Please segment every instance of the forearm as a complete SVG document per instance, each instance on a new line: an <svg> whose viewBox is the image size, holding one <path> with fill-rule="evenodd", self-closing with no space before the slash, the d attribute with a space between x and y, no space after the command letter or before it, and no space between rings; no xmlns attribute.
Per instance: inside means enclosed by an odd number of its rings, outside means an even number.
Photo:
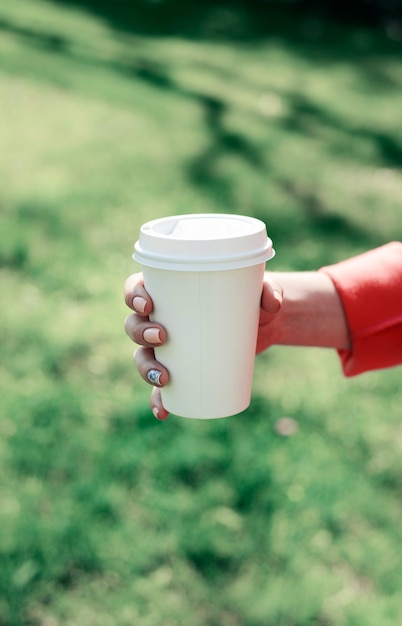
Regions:
<svg viewBox="0 0 402 626"><path fill-rule="evenodd" d="M326 274L318 272L269 272L266 279L276 281L283 286L283 300L281 309L275 320L274 337L274 343L280 345L323 347L342 349L350 349L350 342L348 329L341 301L331 279Z"/></svg>

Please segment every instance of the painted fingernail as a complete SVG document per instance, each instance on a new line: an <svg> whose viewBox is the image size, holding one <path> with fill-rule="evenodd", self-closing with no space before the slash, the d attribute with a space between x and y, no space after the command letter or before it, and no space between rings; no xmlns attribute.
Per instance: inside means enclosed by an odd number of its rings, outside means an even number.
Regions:
<svg viewBox="0 0 402 626"><path fill-rule="evenodd" d="M160 386L160 380L162 373L161 371L154 369L150 369L147 373L147 378L149 382L153 385L158 386Z"/></svg>
<svg viewBox="0 0 402 626"><path fill-rule="evenodd" d="M160 421L166 421L168 417L168 415L163 415L157 407L154 407L152 411L155 417Z"/></svg>
<svg viewBox="0 0 402 626"><path fill-rule="evenodd" d="M133 306L135 310L141 313L144 313L147 303L146 299L140 296L137 296L133 298Z"/></svg>
<svg viewBox="0 0 402 626"><path fill-rule="evenodd" d="M160 329L156 328L147 328L143 333L143 337L148 343L155 344L159 344L161 341L160 333Z"/></svg>

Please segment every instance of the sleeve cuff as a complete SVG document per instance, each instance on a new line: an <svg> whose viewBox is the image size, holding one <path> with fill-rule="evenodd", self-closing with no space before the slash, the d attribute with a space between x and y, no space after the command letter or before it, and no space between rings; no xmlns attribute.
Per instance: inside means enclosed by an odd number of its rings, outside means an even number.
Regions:
<svg viewBox="0 0 402 626"><path fill-rule="evenodd" d="M353 376L366 371L389 367L402 363L402 242L393 242L337 264L321 268L332 280L341 299L349 330L352 349L338 351L341 360L343 371L346 376Z"/></svg>

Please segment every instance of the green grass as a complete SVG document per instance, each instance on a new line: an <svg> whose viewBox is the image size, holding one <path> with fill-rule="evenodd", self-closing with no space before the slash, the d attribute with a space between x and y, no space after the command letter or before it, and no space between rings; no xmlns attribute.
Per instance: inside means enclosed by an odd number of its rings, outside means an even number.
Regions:
<svg viewBox="0 0 402 626"><path fill-rule="evenodd" d="M400 45L375 32L329 24L316 17L272 11L262 15L238 6L206 4L192 10L178 2L154 3L71 3L21 0L0 5L0 94L1 143L0 160L1 388L0 421L0 626L307 626L395 626L402 623L401 497L401 378L399 368L344 380L336 355L329 351L275 348L257 358L252 406L243 416L205 423L174 418L159 424L148 411L148 389L131 366L132 346L123 331L122 282L136 268L130 255L142 221L174 213L228 211L263 218L278 252L271 269L314 269L401 236L402 144L400 117L402 105ZM299 428L291 438L278 435L275 424L283 416L293 417Z"/></svg>

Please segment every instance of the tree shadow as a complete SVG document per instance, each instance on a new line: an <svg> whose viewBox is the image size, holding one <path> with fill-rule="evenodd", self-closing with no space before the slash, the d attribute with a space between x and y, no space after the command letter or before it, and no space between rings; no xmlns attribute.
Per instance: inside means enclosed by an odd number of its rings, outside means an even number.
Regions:
<svg viewBox="0 0 402 626"><path fill-rule="evenodd" d="M360 244L367 245L371 244L375 245L375 240L370 231L353 221L353 216L346 216L333 213L319 193L316 190L300 184L291 179L283 179L278 181L284 192L288 194L296 203L301 208L306 219L306 228L310 234L315 235L320 238L340 240L346 240L355 244Z"/></svg>
<svg viewBox="0 0 402 626"><path fill-rule="evenodd" d="M23 39L31 45L40 47L46 50L53 52L68 53L69 41L67 38L56 33L50 33L44 30L29 28L22 26L2 17L0 20L0 32L2 31L19 37Z"/></svg>
<svg viewBox="0 0 402 626"><path fill-rule="evenodd" d="M359 73L369 82L392 91L400 87L378 64L378 56L399 58L401 44L374 29L361 32L361 22L358 28L339 24L346 14L343 4L328 2L325 10L316 3L303 1L292 5L275 2L230 0L223 2L186 3L178 0L142 1L114 0L54 0L55 4L76 6L105 20L119 38L120 34L147 37L180 37L188 40L229 41L245 49L274 39L298 56L306 58L319 67L347 61L359 65ZM289 179L274 180L269 151L230 123L228 114L236 107L223 92L220 97L197 90L176 79L172 62L162 58L156 60L135 46L129 56L117 53L105 58L89 41L86 47L76 47L73 41L56 32L46 32L43 28L22 26L2 17L0 29L22 39L26 45L40 47L53 53L74 59L83 65L110 69L132 80L145 82L156 90L177 95L194 103L199 107L207 138L205 147L188 161L185 169L190 183L211 196L220 205L237 211L235 182L220 171L219 164L222 157L235 157L245 166L262 176L270 177L279 188L299 202L312 226L323 236L341 233L359 242L365 236L361 229L356 229L351 221L331 213L314 190L306 191ZM285 91L277 94L285 104L285 113L274 122L286 131L307 138L320 138L330 131L333 137L328 143L328 150L348 159L359 158L353 149L360 140L374 145L378 166L402 168L402 140L393 132L357 124L318 104L305 94ZM232 75L245 90L257 88L250 77L238 75L235 68L223 71ZM262 208L255 205L248 207L253 214L262 213ZM224 70L217 66L209 69L217 75ZM378 17L370 16L368 22L375 23ZM350 16L352 20L356 17L351 9Z"/></svg>
<svg viewBox="0 0 402 626"><path fill-rule="evenodd" d="M153 36L168 35L184 35L193 38L203 38L217 36L239 40L260 39L277 31L298 32L298 18L329 21L336 24L358 27L366 27L384 30L385 24L394 23L394 29L388 29L390 34L397 38L396 21L402 18L402 0L393 0L393 2L357 0L353 3L341 0L294 0L290 3L286 0L205 0L201 3L193 3L180 0L52 0L57 4L75 5L102 16L117 30ZM313 37L317 36L317 23L310 24L309 34Z"/></svg>
<svg viewBox="0 0 402 626"><path fill-rule="evenodd" d="M402 168L402 141L386 132L381 132L372 127L353 124L345 118L340 118L328 109L321 107L314 103L305 96L295 93L291 94L287 93L288 112L281 122L284 127L293 132L308 135L319 134L322 128L334 130L347 147L348 152L353 154L353 140L358 139L368 140L375 145L379 160L384 166Z"/></svg>

